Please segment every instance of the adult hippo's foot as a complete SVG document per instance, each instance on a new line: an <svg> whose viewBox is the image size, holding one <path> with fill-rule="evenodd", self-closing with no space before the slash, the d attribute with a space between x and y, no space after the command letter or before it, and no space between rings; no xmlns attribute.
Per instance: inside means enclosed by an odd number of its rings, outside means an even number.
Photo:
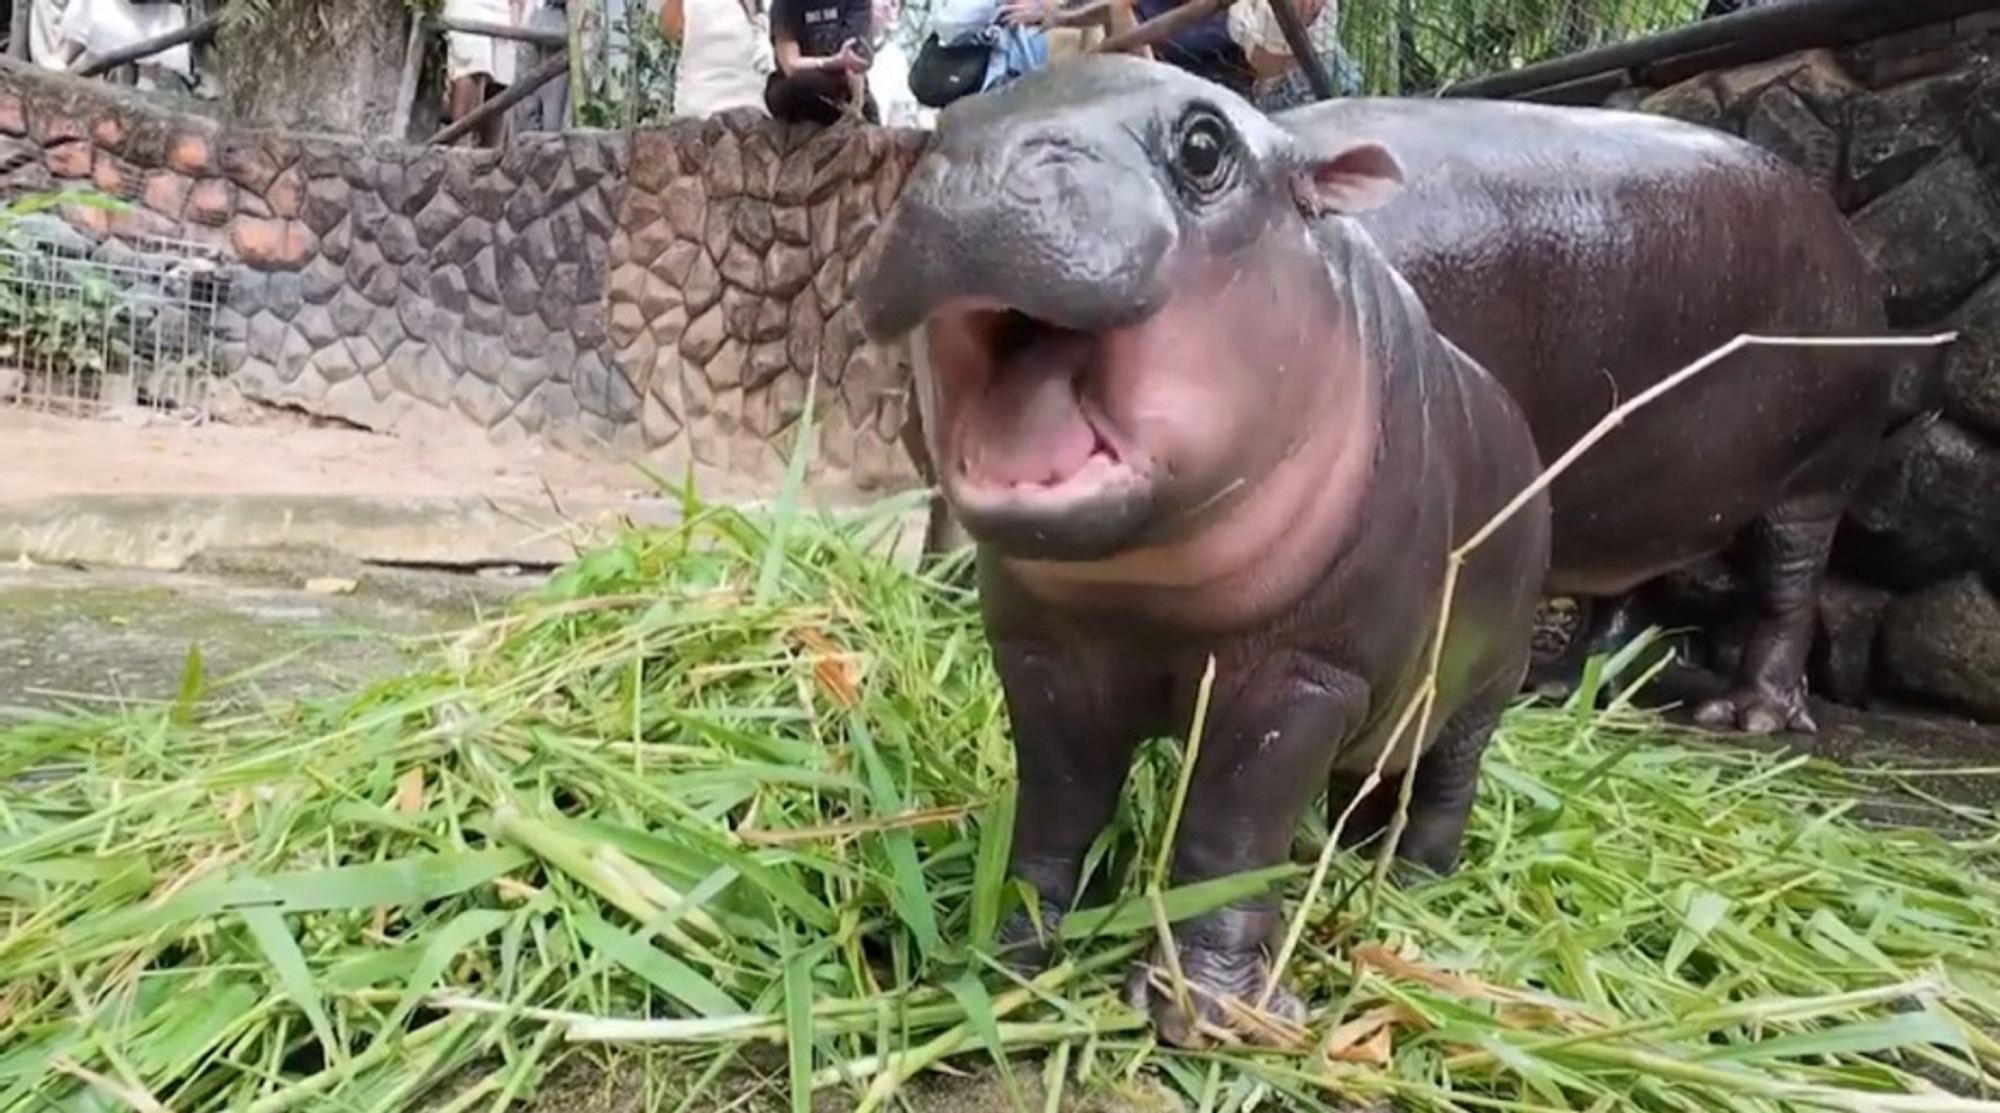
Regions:
<svg viewBox="0 0 2000 1113"><path fill-rule="evenodd" d="M1746 538L1753 577L1753 600L1760 613L1752 629L1731 692L1696 708L1695 722L1711 729L1734 729L1759 735L1786 731L1814 733L1818 727L1807 709L1805 668L1814 632L1814 608L1839 519L1843 499L1831 495L1802 498L1778 505L1751 527Z"/></svg>
<svg viewBox="0 0 2000 1113"><path fill-rule="evenodd" d="M1780 692L1749 689L1737 691L1703 703L1695 713L1696 724L1713 729L1727 730L1733 729L1752 734L1770 734L1785 731L1816 733L1817 725L1807 709L1803 691Z"/></svg>
<svg viewBox="0 0 2000 1113"><path fill-rule="evenodd" d="M1177 939L1174 961L1170 964L1158 944L1129 971L1125 987L1127 1004L1150 1015L1159 1038L1170 1045L1190 1049L1237 1041L1269 1046L1291 1043L1305 1018L1304 1004L1282 984L1273 987L1268 999L1260 1001L1271 968L1266 949L1261 945L1242 949Z"/></svg>

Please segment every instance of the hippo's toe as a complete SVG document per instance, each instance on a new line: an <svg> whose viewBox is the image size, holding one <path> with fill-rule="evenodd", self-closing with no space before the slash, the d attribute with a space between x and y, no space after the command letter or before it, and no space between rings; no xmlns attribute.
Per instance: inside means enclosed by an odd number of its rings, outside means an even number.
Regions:
<svg viewBox="0 0 2000 1113"><path fill-rule="evenodd" d="M1815 733L1818 728L1809 711L1802 691L1782 693L1750 687L1704 703L1697 708L1694 718L1697 724L1711 729L1732 730L1761 735L1783 732Z"/></svg>
<svg viewBox="0 0 2000 1113"><path fill-rule="evenodd" d="M1018 910L1001 924L996 931L996 958L1020 973L1031 976L1047 967L1053 955L1056 935L1062 916L1062 908L1045 901L1040 904L1039 922L1025 909Z"/></svg>
<svg viewBox="0 0 2000 1113"><path fill-rule="evenodd" d="M1271 968L1261 949L1234 951L1183 945L1178 949L1179 980L1156 946L1147 958L1133 965L1126 982L1126 998L1131 1007L1149 1013L1160 1038L1169 1045L1192 1049L1223 1043L1248 1043L1270 1046L1297 1046L1304 1040L1305 1005L1281 983L1260 1007L1257 1003Z"/></svg>

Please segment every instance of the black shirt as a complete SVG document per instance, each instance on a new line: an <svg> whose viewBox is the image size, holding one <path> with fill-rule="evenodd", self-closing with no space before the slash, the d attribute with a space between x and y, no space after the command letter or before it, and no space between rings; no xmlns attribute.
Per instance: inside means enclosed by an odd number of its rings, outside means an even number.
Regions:
<svg viewBox="0 0 2000 1113"><path fill-rule="evenodd" d="M1221 9L1199 21L1183 27L1165 41L1153 45L1156 59L1222 85L1247 98L1251 95L1255 74L1244 51L1228 32L1226 9ZM1136 14L1140 21L1149 21L1178 7L1187 0L1135 0Z"/></svg>
<svg viewBox="0 0 2000 1113"><path fill-rule="evenodd" d="M774 46L780 34L788 34L797 44L802 55L809 57L825 57L838 53L843 43L850 39L857 40L865 50L871 37L872 0L774 0L771 10L771 23Z"/></svg>

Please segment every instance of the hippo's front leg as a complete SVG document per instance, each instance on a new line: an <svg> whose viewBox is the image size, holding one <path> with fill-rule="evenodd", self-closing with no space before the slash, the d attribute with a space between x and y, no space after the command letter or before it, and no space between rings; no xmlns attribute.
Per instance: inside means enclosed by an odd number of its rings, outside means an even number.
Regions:
<svg viewBox="0 0 2000 1113"><path fill-rule="evenodd" d="M1289 655L1266 662L1210 715L1175 842L1172 875L1176 886L1267 867L1286 859L1298 819L1326 779L1335 753L1365 717L1369 686L1357 677L1303 656ZM1156 952L1135 966L1126 988L1133 1007L1150 1010L1161 1038L1178 1046L1196 1046L1207 1041L1201 1029L1213 1025L1255 1039L1256 1031L1231 1021L1227 998L1254 1007L1270 969L1270 943L1281 928L1281 905L1276 895L1268 893L1177 924L1173 935L1193 1015L1180 1008L1169 965ZM1265 1011L1296 1018L1304 1011L1298 1000L1281 986L1272 994Z"/></svg>
<svg viewBox="0 0 2000 1113"><path fill-rule="evenodd" d="M1054 928L1076 898L1082 859L1112 815L1136 748L1146 735L1145 722L1136 710L1147 704L1103 654L1036 643L996 643L995 658L1011 720L1017 764L1018 789L1010 856L1010 875L1035 887L1041 908L1017 912L998 929L1001 958L1020 968L1037 969L1048 961Z"/></svg>
<svg viewBox="0 0 2000 1113"><path fill-rule="evenodd" d="M1731 692L1696 709L1696 721L1704 726L1765 734L1788 730L1810 733L1818 730L1806 702L1805 668L1814 633L1815 606L1844 502L1835 495L1799 498L1777 505L1750 528L1748 539L1755 605L1759 608Z"/></svg>

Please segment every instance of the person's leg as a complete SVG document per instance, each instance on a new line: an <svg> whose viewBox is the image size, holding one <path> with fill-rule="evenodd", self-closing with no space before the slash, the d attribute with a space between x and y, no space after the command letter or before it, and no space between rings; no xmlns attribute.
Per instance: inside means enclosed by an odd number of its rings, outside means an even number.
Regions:
<svg viewBox="0 0 2000 1113"><path fill-rule="evenodd" d="M507 113L497 113L484 120L479 129L481 146L489 148L499 148L504 141ZM484 84L484 92L482 103L497 96L508 87L488 79Z"/></svg>
<svg viewBox="0 0 2000 1113"><path fill-rule="evenodd" d="M469 115L483 100L485 78L483 74L472 73L451 80L448 93L448 122L455 123ZM470 137L461 137L461 142L471 142Z"/></svg>
<svg viewBox="0 0 2000 1113"><path fill-rule="evenodd" d="M806 70L790 75L774 72L767 81L765 95L767 109L775 119L792 122L810 122L825 126L838 121L850 94L845 75L823 70Z"/></svg>

